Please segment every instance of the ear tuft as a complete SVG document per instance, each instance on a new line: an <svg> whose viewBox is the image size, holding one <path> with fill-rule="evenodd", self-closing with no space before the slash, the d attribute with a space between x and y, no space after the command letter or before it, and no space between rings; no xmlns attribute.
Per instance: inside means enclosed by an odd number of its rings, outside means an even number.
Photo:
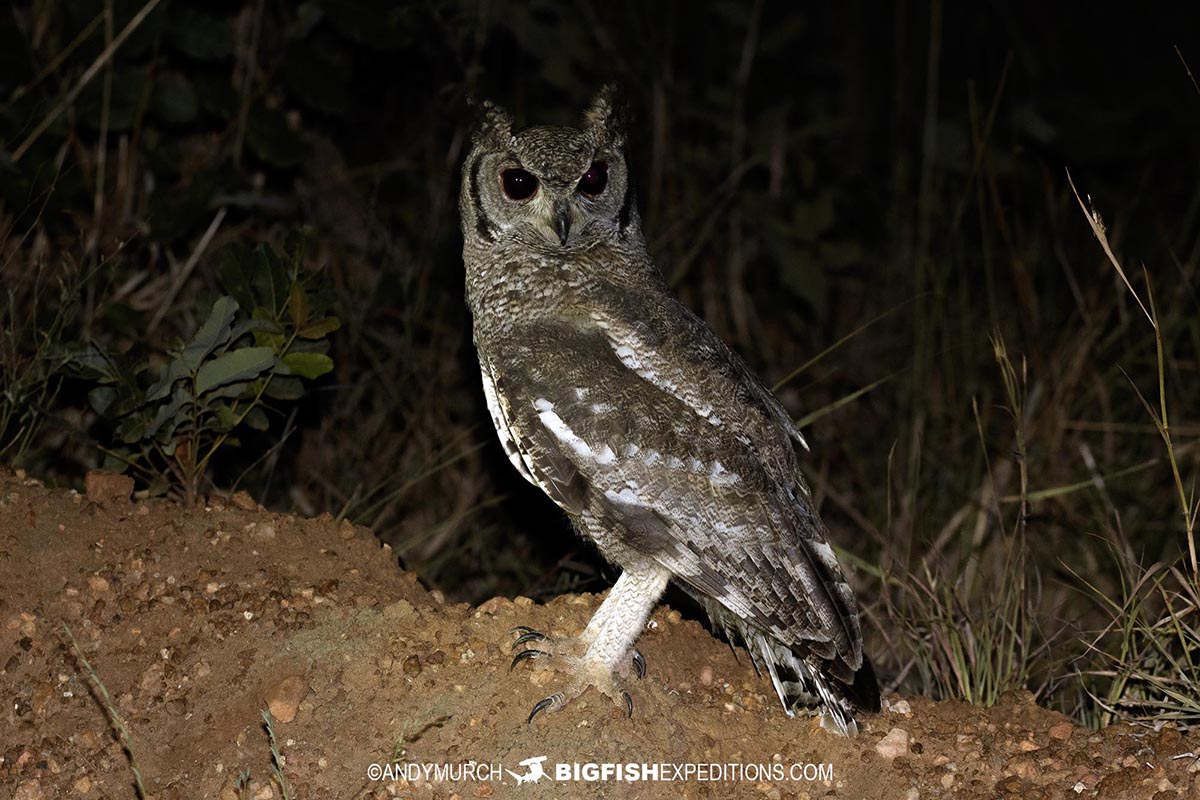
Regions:
<svg viewBox="0 0 1200 800"><path fill-rule="evenodd" d="M627 110L617 86L610 83L601 87L584 115L586 124L589 128L598 129L615 145L623 144Z"/></svg>
<svg viewBox="0 0 1200 800"><path fill-rule="evenodd" d="M476 143L487 140L506 143L512 137L513 119L510 113L488 99L478 104L473 100L468 101L477 111L477 122L473 139Z"/></svg>

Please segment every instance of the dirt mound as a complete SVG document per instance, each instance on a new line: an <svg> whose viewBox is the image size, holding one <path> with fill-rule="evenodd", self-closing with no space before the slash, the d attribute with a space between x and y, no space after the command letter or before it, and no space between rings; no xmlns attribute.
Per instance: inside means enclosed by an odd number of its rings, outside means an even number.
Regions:
<svg viewBox="0 0 1200 800"><path fill-rule="evenodd" d="M0 694L6 701L0 736L0 796L21 798L135 798L134 774L105 706L110 705L128 729L128 750L153 798L281 798L261 710L270 705L283 775L294 798L421 797L765 797L769 798L1074 797L1162 798L1200 796L1197 759L1179 756L1200 748L1196 737L1117 726L1092 734L1018 696L990 710L913 698L890 698L888 712L862 720L860 736L847 740L826 733L811 719L788 719L746 658L667 607L658 608L640 642L650 673L635 686L633 719L593 690L559 712L525 723L532 704L552 691L558 675L521 667L509 672L511 629L522 624L558 634L578 633L601 600L597 595L563 596L542 607L525 598L491 600L478 607L447 605L397 568L395 556L366 530L328 517L305 519L262 511L243 495L190 510L164 501L130 501L124 478L93 476L86 497L0 473ZM75 651L64 622L94 673L92 677Z"/></svg>

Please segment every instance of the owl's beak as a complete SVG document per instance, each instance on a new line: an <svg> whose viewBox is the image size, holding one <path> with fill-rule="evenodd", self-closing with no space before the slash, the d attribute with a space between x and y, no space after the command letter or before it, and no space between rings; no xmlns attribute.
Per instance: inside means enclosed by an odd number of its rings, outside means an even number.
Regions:
<svg viewBox="0 0 1200 800"><path fill-rule="evenodd" d="M571 223L571 210L568 200L557 200L554 205L552 223L555 232L558 236L561 244L565 247L568 242Z"/></svg>

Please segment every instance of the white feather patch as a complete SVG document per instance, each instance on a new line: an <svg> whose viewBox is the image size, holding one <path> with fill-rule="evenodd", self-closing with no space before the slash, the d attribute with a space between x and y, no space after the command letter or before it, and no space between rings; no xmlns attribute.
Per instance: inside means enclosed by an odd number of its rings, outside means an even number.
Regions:
<svg viewBox="0 0 1200 800"><path fill-rule="evenodd" d="M593 458L593 454L589 445L574 433L572 429L551 409L538 409L538 415L540 420L555 437L581 457L589 459Z"/></svg>
<svg viewBox="0 0 1200 800"><path fill-rule="evenodd" d="M608 325L600 327L609 332L608 339L614 353L623 365L657 388L681 401L696 414L716 427L720 427L722 422L712 405L695 396L695 393L680 386L654 367L654 363L660 361L659 354L635 336L622 340L615 339Z"/></svg>
<svg viewBox="0 0 1200 800"><path fill-rule="evenodd" d="M611 501L625 505L630 505L643 506L644 504L642 500L633 489L627 486L616 492L609 490L605 490L605 496Z"/></svg>
<svg viewBox="0 0 1200 800"><path fill-rule="evenodd" d="M717 486L723 486L734 485L740 482L741 478L740 474L728 471L721 462L720 460L714 460L708 473L710 483Z"/></svg>
<svg viewBox="0 0 1200 800"><path fill-rule="evenodd" d="M609 445L605 444L600 449L595 456L595 461L599 464L606 466L613 464L616 459L615 453Z"/></svg>

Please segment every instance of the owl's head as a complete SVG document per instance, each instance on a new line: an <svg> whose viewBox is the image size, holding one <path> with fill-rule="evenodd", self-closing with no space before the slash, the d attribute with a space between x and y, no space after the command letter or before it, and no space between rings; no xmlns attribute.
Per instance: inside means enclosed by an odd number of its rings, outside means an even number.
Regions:
<svg viewBox="0 0 1200 800"><path fill-rule="evenodd" d="M582 127L538 126L514 132L512 116L492 103L484 103L481 123L473 139L473 148L464 165L460 203L464 238L482 247L508 239L545 253L584 248L623 236L637 222L626 162L623 123L613 87L607 86L600 91L584 115Z"/></svg>

